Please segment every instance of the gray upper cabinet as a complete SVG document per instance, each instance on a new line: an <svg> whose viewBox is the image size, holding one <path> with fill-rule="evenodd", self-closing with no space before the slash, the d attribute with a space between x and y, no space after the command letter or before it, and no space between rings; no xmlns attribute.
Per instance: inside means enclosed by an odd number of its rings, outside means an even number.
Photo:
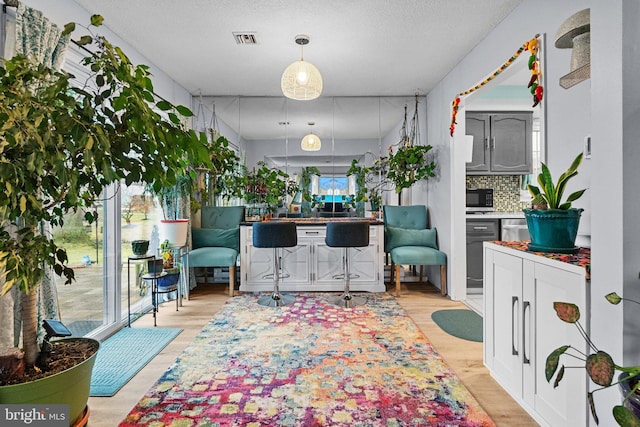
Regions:
<svg viewBox="0 0 640 427"><path fill-rule="evenodd" d="M474 135L472 162L466 164L467 175L489 175L494 174L511 175L528 174L532 172L532 112L466 112L466 135Z"/></svg>

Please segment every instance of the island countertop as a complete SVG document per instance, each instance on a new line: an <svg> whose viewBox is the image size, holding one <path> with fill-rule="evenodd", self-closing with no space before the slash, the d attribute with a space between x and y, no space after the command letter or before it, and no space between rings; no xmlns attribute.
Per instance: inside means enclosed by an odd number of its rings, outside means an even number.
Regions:
<svg viewBox="0 0 640 427"><path fill-rule="evenodd" d="M385 223L377 218L371 217L366 218L364 217L321 217L299 218L289 218L285 217L283 218L278 218L272 219L269 221L294 222L298 226L323 226L330 222L360 222L364 221L368 222L372 225L382 225ZM250 226L256 221L246 221L241 223L241 225Z"/></svg>

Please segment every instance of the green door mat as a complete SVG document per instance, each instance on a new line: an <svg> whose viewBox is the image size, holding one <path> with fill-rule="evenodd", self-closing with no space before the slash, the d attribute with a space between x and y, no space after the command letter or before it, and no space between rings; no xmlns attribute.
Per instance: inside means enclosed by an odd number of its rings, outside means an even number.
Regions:
<svg viewBox="0 0 640 427"><path fill-rule="evenodd" d="M448 310L440 310L432 313L432 320L443 330L453 336L470 341L483 342L483 321L482 317L472 310L460 309L450 309Z"/></svg>

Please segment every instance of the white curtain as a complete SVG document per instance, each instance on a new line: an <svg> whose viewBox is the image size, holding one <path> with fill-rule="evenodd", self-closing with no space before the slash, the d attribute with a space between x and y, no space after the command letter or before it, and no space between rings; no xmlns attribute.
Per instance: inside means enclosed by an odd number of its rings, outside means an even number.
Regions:
<svg viewBox="0 0 640 427"><path fill-rule="evenodd" d="M18 53L23 54L34 61L55 69L60 69L71 36L61 36L62 29L47 19L40 11L29 8L19 2L15 18L9 9L2 14L2 30L0 34L3 38L3 42L0 46L4 48L3 57L10 58ZM0 347L10 347L12 342L14 346L19 346L21 322L21 312L19 292L16 288L0 299L0 322L3 326L0 330ZM55 274L52 268L48 268L41 284L37 289L38 295L38 314L39 336L43 338L44 334L41 325L42 319L59 319L57 292L55 282ZM41 232L49 234L50 230L48 225L42 227ZM0 287L4 283L0 280Z"/></svg>
<svg viewBox="0 0 640 427"><path fill-rule="evenodd" d="M26 7L23 3L19 3L16 18L16 52L24 55L32 59L36 62L54 69L60 69L63 61L66 50L70 40L70 35L62 36L63 28L59 27L44 16L41 11Z"/></svg>

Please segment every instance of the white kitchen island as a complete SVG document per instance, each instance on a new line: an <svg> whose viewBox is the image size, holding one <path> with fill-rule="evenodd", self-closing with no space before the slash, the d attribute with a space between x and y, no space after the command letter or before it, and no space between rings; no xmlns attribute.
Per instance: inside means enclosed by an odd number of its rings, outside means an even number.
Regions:
<svg viewBox="0 0 640 427"><path fill-rule="evenodd" d="M297 246L283 249L283 273L287 276L280 281L280 291L305 292L340 291L344 290L344 280L338 276L342 274L342 248L331 248L325 244L326 223L330 221L359 221L368 220L370 224L370 239L368 247L350 248L350 267L352 275L350 291L385 292L384 275L384 227L382 222L373 219L357 218L298 218L296 219L278 219L277 221L295 221L297 228ZM261 292L273 290L273 280L269 275L273 268L273 249L257 248L253 247L252 223L243 223L240 227L240 292Z"/></svg>

